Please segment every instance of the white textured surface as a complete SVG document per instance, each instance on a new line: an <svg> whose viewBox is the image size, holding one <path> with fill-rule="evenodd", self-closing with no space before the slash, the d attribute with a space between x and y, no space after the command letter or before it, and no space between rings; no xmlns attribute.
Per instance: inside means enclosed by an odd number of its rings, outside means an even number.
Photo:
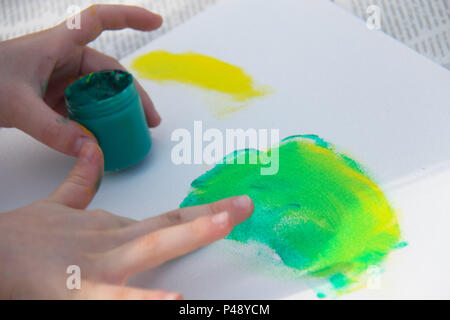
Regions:
<svg viewBox="0 0 450 320"><path fill-rule="evenodd" d="M368 19L367 9L372 5L376 5L380 10L380 20L382 30L396 39L404 43L409 47L426 56L437 63L443 65L450 70L450 0L346 0L333 0L338 4L348 9L361 18Z"/></svg>

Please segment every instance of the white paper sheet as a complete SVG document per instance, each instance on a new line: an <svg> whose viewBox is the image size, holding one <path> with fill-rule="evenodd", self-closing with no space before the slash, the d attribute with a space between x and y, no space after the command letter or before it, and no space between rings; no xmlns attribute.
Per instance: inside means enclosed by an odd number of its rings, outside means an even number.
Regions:
<svg viewBox="0 0 450 320"><path fill-rule="evenodd" d="M153 147L148 157L140 164L126 171L107 175L90 208L99 208L137 219L143 219L177 207L187 194L191 182L206 170L202 165L173 165L169 159L173 144L169 136L177 127L192 130L194 120L202 120L206 128L279 128L281 138L291 135L314 133L332 142L364 164L384 189L399 213L404 238L410 245L392 253L386 263L379 290L359 290L342 298L391 298L450 297L448 292L450 263L448 252L450 215L450 149L450 73L446 70L380 32L369 31L363 22L328 1L290 0L271 1L251 0L228 0L199 15L181 27L156 40L132 56L159 49L176 52L195 51L241 66L259 82L274 87L276 92L259 100L225 120L216 120L205 111L207 106L198 91L182 86L158 84L141 80L164 119L161 126L153 130ZM257 265L257 257L247 258L232 249L228 241L222 241L138 277L132 282L142 286L180 291L188 298L315 298L306 280L281 279L269 275L262 265ZM17 207L46 196L61 182L74 164L74 160L49 149L14 129L0 130L0 211ZM131 57L122 63L129 64Z"/></svg>

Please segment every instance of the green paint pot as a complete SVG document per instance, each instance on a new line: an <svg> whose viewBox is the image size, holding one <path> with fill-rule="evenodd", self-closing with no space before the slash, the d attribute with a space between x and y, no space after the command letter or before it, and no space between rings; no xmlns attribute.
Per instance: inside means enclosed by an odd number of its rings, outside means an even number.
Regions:
<svg viewBox="0 0 450 320"><path fill-rule="evenodd" d="M65 100L69 118L81 124L93 133L96 137L103 152L105 161L105 171L116 171L132 166L144 158L148 153L151 147L151 139L142 105L133 77L130 73L119 70L110 70L91 73L79 79L67 87L65 91Z"/></svg>

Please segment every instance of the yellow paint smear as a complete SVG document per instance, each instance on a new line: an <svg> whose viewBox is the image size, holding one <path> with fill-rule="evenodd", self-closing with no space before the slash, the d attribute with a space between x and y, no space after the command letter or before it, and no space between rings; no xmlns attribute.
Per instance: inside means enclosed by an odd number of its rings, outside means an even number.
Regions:
<svg viewBox="0 0 450 320"><path fill-rule="evenodd" d="M173 81L220 93L228 98L227 101L216 102L216 106L213 111L214 115L220 117L229 114L246 107L244 103L253 98L260 97L270 93L270 88L266 87L256 86L252 78L241 68L222 61L212 57L192 52L176 54L164 51L154 51L139 57L134 60L131 66L137 72L139 77L159 82Z"/></svg>

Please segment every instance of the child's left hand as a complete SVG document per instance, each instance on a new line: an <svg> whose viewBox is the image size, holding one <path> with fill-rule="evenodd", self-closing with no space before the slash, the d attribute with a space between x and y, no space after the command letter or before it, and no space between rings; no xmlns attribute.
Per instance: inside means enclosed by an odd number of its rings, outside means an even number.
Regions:
<svg viewBox="0 0 450 320"><path fill-rule="evenodd" d="M97 38L103 30L116 30L128 27L145 31L157 29L163 21L161 17L142 8L130 6L108 5L94 5L81 12L80 29L69 29L65 22L51 29L0 43L0 126L17 128L22 130L52 148L72 156L78 156L84 142L88 140L96 141L95 137L76 123L65 118L64 91L68 84L82 75L92 72L108 69L124 69L117 60L86 46L90 42ZM141 86L137 83L149 127L157 126L161 120L151 100Z"/></svg>

